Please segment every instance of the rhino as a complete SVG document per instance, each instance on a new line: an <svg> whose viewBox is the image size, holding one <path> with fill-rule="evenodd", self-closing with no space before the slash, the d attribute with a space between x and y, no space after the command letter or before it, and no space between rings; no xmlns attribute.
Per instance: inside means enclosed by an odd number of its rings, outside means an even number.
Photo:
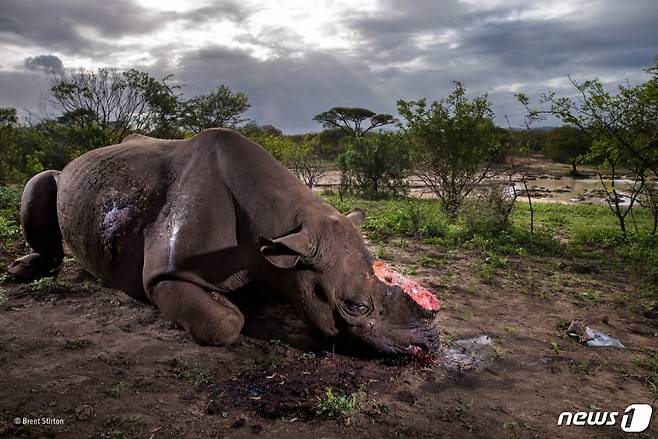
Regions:
<svg viewBox="0 0 658 439"><path fill-rule="evenodd" d="M53 274L64 259L64 243L84 269L111 287L119 289L136 299L154 304L164 317L180 325L201 345L229 345L237 339L246 320L242 312L227 296L248 285L286 300L313 333L325 338L368 347L381 354L405 354L414 349L430 350L437 344L436 310L420 306L397 286L385 283L373 273L373 260L357 227L365 216L361 209L344 215L317 196L262 147L231 129L207 129L186 140L164 140L133 134L116 144L87 152L66 165L62 171L46 170L29 180L22 195L20 215L23 234L33 253L14 261L7 270L26 281Z"/></svg>

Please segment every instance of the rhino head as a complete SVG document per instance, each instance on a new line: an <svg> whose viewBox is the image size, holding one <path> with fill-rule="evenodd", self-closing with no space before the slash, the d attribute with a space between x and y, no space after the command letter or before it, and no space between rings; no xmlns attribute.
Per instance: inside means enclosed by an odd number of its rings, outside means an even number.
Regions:
<svg viewBox="0 0 658 439"><path fill-rule="evenodd" d="M272 280L310 328L326 338L366 345L381 354L406 355L417 349L431 350L439 343L435 320L436 311L420 306L397 285L388 284L377 277L373 269L373 259L366 247L357 226L363 220L364 212L359 210L344 216L333 210L329 215L326 210L302 219L300 226L286 235L274 239L260 238L260 250L270 267Z"/></svg>

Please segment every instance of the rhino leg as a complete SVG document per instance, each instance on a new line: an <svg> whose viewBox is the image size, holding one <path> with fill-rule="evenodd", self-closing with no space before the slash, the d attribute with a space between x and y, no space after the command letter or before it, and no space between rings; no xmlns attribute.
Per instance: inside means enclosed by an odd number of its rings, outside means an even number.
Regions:
<svg viewBox="0 0 658 439"><path fill-rule="evenodd" d="M206 290L195 284L180 280L164 280L151 287L147 293L150 299L162 312L166 318L184 327L191 335L196 342L202 345L228 345L234 342L240 333L244 324L244 317L240 310L228 299L220 295L215 300Z"/></svg>
<svg viewBox="0 0 658 439"><path fill-rule="evenodd" d="M57 187L56 178L60 171L45 171L31 178L26 185L22 194L20 215L23 232L25 239L34 252L15 261L8 267L8 271L23 280L31 280L55 274L62 261L64 255L62 241L62 237L59 227L56 202L57 196Z"/></svg>

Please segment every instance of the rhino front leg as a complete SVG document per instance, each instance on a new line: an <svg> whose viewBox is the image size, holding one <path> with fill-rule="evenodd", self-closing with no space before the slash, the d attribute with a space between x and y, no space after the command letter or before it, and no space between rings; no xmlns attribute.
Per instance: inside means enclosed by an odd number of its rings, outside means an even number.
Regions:
<svg viewBox="0 0 658 439"><path fill-rule="evenodd" d="M244 317L240 310L229 300L225 297L220 295L216 301L206 290L195 284L189 282L177 280L162 281L151 287L147 293L148 297L162 312L166 318L184 327L191 335L196 342L202 345L228 345L234 342L240 333L244 323Z"/></svg>

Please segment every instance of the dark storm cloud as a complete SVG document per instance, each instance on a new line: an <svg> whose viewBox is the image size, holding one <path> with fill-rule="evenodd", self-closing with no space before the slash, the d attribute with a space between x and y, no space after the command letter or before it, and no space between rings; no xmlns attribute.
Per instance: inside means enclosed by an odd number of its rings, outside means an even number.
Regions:
<svg viewBox="0 0 658 439"><path fill-rule="evenodd" d="M0 37L7 41L24 44L28 43L69 54L92 56L101 56L118 49L113 41L121 37L147 34L160 28L172 21L179 20L191 26L210 21L224 19L235 21L241 21L248 15L245 9L236 2L231 1L192 10L184 13L168 12L155 12L141 6L130 0L97 1L79 0L4 0L0 17Z"/></svg>
<svg viewBox="0 0 658 439"><path fill-rule="evenodd" d="M588 2L570 14L549 19L522 17L528 5L512 4L487 10L456 1L436 2L385 2L384 13L350 20L349 24L363 39L360 56L368 58L372 64L386 64L388 60L407 61L415 60L426 67L393 66L383 69L381 74L387 78L391 93L414 98L425 96L440 97L449 93L452 79L463 80L472 92L479 94L488 92L496 110L498 123L505 124L504 114L511 115L515 124L521 125L523 111L514 99L514 91L523 91L535 96L551 87L556 78L565 78L569 74L591 78L613 78L617 83L627 78L637 81L645 78L641 69L651 64L658 53L658 16L654 1L618 2L608 0ZM447 41L432 41L431 35L448 35ZM418 38L425 35L424 44L418 44ZM557 87L562 93L571 89Z"/></svg>
<svg viewBox="0 0 658 439"><path fill-rule="evenodd" d="M70 54L88 54L113 48L111 38L150 32L157 28L165 17L161 14L152 13L128 0L102 1L72 0L68 1L48 0L9 0L3 2L0 27L6 39L21 43L29 43ZM90 36L94 33L107 41L101 41Z"/></svg>
<svg viewBox="0 0 658 439"><path fill-rule="evenodd" d="M57 56L51 55L41 55L34 57L29 57L25 59L24 64L25 68L29 70L42 71L48 74L62 74L64 71L64 67L62 62Z"/></svg>
<svg viewBox="0 0 658 439"><path fill-rule="evenodd" d="M361 63L339 58L336 54L324 52L309 52L301 57L291 58L282 57L265 61L256 60L246 52L218 47L213 47L191 52L183 57L175 74L184 85L184 93L189 96L208 92L221 84L229 86L232 90L246 92L252 105L248 116L262 123L268 123L294 132L321 128L312 119L314 115L335 105L364 106L378 109L389 105L389 97L380 95L373 89L367 68Z"/></svg>
<svg viewBox="0 0 658 439"><path fill-rule="evenodd" d="M350 31L350 42L355 45L348 50L314 48L304 44L302 35L273 21L251 33L246 31L234 39L239 47L201 47L181 53L181 41L167 41L144 52L141 69L160 77L174 72L186 97L208 92L221 83L248 94L252 105L249 117L291 131L320 129L311 117L333 106L364 106L379 112L395 112L396 99L443 98L453 89L452 80L462 80L472 95L488 93L500 124L506 124L504 114L509 115L514 125L522 125L523 110L514 100L514 92L524 92L534 97L551 88L563 94L572 92L564 80L569 73L580 79L600 77L611 87L627 78L633 83L646 79L642 69L652 64L658 52L658 13L654 1L593 0L576 3L577 8L567 15L544 16L527 13L538 6L551 8L553 3L511 1L484 8L480 2L421 0L405 2L381 0L377 11L367 13L349 12L329 28ZM123 36L148 36L174 20L191 28L228 19L239 26L247 23L254 10L238 2L214 1L185 13L148 11L131 0L108 2L38 0L5 0L0 18L0 42L38 47L35 53L53 53L103 60L105 56L132 50L115 42ZM19 106L35 93L30 86L19 85L21 75L0 71L0 106L13 101ZM30 71L23 77L33 88L46 75ZM253 58L253 48L264 49L274 56L265 61ZM7 80L15 84L14 89L7 88ZM48 69L40 60L36 65Z"/></svg>

